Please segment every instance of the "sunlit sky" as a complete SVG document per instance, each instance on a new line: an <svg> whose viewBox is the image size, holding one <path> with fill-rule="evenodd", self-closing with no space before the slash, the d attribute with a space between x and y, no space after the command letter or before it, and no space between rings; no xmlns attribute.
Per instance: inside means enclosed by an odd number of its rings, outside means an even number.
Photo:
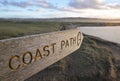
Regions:
<svg viewBox="0 0 120 81"><path fill-rule="evenodd" d="M0 18L51 18L68 17L82 17L99 18L107 18L111 19L112 18L116 19L120 19L120 0L0 0Z"/></svg>

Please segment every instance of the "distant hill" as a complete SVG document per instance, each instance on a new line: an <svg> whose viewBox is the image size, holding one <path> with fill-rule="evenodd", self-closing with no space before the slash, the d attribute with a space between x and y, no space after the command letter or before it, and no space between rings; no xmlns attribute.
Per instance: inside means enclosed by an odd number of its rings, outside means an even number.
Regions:
<svg viewBox="0 0 120 81"><path fill-rule="evenodd" d="M22 19L14 18L12 19L0 19L0 40L3 39L14 37L17 37L26 35L37 34L50 32L54 31L58 31L59 30L63 27L66 27L64 28L69 29L79 27L85 27L85 26L89 27L87 26L91 27L96 26L94 27L109 26L120 26L120 22L115 22L115 23L110 20L112 22L108 22L106 19L106 22L104 22L105 20L98 19L92 18L93 19L89 18L57 18L41 19Z"/></svg>
<svg viewBox="0 0 120 81"><path fill-rule="evenodd" d="M0 18L0 21L3 20L7 21L5 20L10 21L50 21L63 22L104 22L109 23L107 22L114 23L120 23L120 19L103 19L95 18L91 18L77 17L67 17L63 18Z"/></svg>

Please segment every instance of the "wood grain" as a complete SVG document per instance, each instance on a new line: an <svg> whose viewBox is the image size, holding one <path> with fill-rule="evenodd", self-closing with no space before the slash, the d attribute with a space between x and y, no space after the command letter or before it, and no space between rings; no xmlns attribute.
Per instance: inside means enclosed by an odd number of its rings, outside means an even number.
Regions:
<svg viewBox="0 0 120 81"><path fill-rule="evenodd" d="M70 30L60 31L49 33L34 35L27 36L15 38L10 39L0 40L0 81L22 81L28 78L38 72L49 66L54 63L66 56L70 54L79 48L82 42L83 38L83 36L79 29L72 29Z"/></svg>

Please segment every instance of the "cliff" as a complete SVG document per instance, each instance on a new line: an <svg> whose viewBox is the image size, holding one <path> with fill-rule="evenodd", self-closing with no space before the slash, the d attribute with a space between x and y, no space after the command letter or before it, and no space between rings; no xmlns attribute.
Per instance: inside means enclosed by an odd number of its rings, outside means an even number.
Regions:
<svg viewBox="0 0 120 81"><path fill-rule="evenodd" d="M75 52L68 56L64 58L58 62L54 64L42 71L31 77L24 81L120 81L120 62L119 58L120 56L120 45L118 44L103 40L103 39L98 38L86 35L85 35L81 48Z"/></svg>

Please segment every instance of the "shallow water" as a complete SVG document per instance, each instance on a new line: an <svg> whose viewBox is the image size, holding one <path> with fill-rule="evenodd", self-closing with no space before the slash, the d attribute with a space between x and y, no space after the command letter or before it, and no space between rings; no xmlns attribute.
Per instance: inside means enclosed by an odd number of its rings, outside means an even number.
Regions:
<svg viewBox="0 0 120 81"><path fill-rule="evenodd" d="M108 26L102 27L104 26L100 27L79 27L81 32L85 33L86 34L94 36L99 37L106 40L118 43L120 44L120 26Z"/></svg>

